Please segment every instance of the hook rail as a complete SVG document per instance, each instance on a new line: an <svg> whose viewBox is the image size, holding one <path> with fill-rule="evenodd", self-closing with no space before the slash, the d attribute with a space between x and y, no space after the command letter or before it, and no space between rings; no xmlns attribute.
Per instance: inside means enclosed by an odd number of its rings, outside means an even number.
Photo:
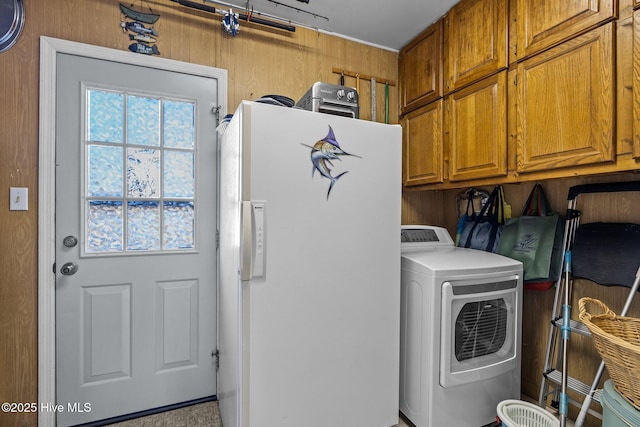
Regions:
<svg viewBox="0 0 640 427"><path fill-rule="evenodd" d="M378 83L384 84L388 84L390 86L396 86L396 82L382 77L373 76L365 74L352 71L348 71L340 68L334 67L332 69L333 73L366 80L372 81L373 80Z"/></svg>

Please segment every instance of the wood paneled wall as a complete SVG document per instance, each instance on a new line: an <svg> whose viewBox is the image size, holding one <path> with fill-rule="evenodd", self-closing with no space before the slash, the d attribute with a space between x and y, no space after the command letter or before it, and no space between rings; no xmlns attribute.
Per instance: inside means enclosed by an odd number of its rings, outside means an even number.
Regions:
<svg viewBox="0 0 640 427"><path fill-rule="evenodd" d="M539 394L555 289L546 291L524 291L523 318L522 381L522 393L537 399ZM403 224L430 224L446 227L454 237L457 225L456 196L461 190L440 191L406 191L403 200ZM581 223L600 221L640 223L640 193L611 193L607 194L587 194L578 196L578 209L582 212ZM581 184L605 182L636 181L640 179L637 173L628 173L605 176L550 180L541 182L552 208L564 217L568 204L567 196L570 187ZM593 381L600 359L590 339L572 334L569 350L569 375L589 384ZM574 281L572 301L572 318L578 320L578 302L581 297L588 296L601 300L616 312L620 312L628 295L629 289L624 287L606 287L581 279ZM519 216L534 183L504 185L506 201L512 206L513 216ZM637 296L628 316L640 317L640 295ZM601 421L589 415L585 426L600 426ZM577 409L571 405L569 415L573 420L577 415ZM436 206L440 207L439 214L433 212ZM490 192L493 187L480 187ZM595 403L594 408L601 410ZM605 371L605 380L609 376Z"/></svg>
<svg viewBox="0 0 640 427"><path fill-rule="evenodd" d="M119 26L121 18L117 0L26 0L26 25L16 45L0 56L0 202L0 245L0 402L37 402L37 348L38 130L39 39L42 35L125 50L131 42ZM160 33L158 45L162 57L226 69L229 73L227 110L231 113L242 99L256 99L265 94L281 94L297 100L315 81L338 82L338 75L332 73L333 67L397 80L397 53L300 28L291 33L243 22L236 38L221 33L219 16L187 9L170 0L147 0L151 7L162 15L155 27ZM523 392L537 398L549 317L553 296L552 292L527 292L523 317ZM423 192L407 190L403 197L403 224L420 223L445 226L454 234L456 221L455 198L457 190ZM543 184L553 207L563 213L566 208L566 194L570 186L585 182L638 179L635 174L618 176L549 181ZM640 222L640 211L632 211L633 200L623 199L598 202L584 208L584 213L621 218L634 215L629 221ZM604 288L587 284L579 290L602 300L618 311L626 295L624 288ZM29 188L29 211L8 211L9 188L13 186ZM532 184L505 186L506 197L517 214L526 199ZM0 425L37 426L36 413L10 414L0 413ZM579 355L573 368L588 381L598 358ZM368 81L361 83L361 119L370 119L370 89ZM397 87L390 87L391 123L397 123ZM377 90L378 121L382 120L385 90ZM355 79L346 77L346 85L355 86ZM632 314L640 316L639 304L633 308Z"/></svg>
<svg viewBox="0 0 640 427"><path fill-rule="evenodd" d="M121 16L117 0L26 0L26 23L18 42L9 50L0 54L0 187L0 331L0 402L37 402L37 315L38 167L39 36L47 36L117 49L126 50L131 42L120 26ZM158 44L161 57L220 68L228 69L228 112L232 112L242 99L252 100L268 94L280 94L298 100L315 81L337 83L340 77L332 72L332 67L386 78L397 82L398 53L362 44L299 27L295 34L241 21L241 29L236 38L222 33L220 16L185 8L170 0L145 0L161 17L154 27L159 31ZM29 211L8 211L9 188L13 186L29 188ZM32 413L18 414L0 413L0 426L37 426L37 415ZM371 119L370 85L367 81L361 81L361 119ZM397 123L397 87L390 87L390 123ZM377 92L378 121L384 120L384 86L379 86ZM355 79L346 77L345 84L355 87Z"/></svg>

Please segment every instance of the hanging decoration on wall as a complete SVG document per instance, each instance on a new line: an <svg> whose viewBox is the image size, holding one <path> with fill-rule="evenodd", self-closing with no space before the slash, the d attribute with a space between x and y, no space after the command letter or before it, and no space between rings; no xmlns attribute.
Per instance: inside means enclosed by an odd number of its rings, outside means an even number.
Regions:
<svg viewBox="0 0 640 427"><path fill-rule="evenodd" d="M145 35L149 35L158 36L157 31L152 27L147 27L139 22L135 21L131 22L124 22L123 20L124 28L127 30L138 34Z"/></svg>
<svg viewBox="0 0 640 427"><path fill-rule="evenodd" d="M133 41L134 40L143 42L148 44L151 43L156 43L157 39L156 38L149 35L141 34L129 34L129 38Z"/></svg>
<svg viewBox="0 0 640 427"><path fill-rule="evenodd" d="M0 0L0 23L0 52L3 52L11 48L15 43L19 37L24 25L24 5L22 0Z"/></svg>
<svg viewBox="0 0 640 427"><path fill-rule="evenodd" d="M129 40L133 41L128 48L132 52L150 55L160 55L160 51L155 43L157 42L158 33L152 25L156 23L160 17L158 13L153 13L152 9L147 4L148 12L133 8L133 2L129 7L121 3L119 5L122 16L120 25L124 33L128 33ZM145 0L140 0L141 3L147 1Z"/></svg>
<svg viewBox="0 0 640 427"><path fill-rule="evenodd" d="M129 50L133 52L145 54L152 55L152 54L159 55L160 53L157 47L157 45L150 46L146 44L142 43L133 43L129 46Z"/></svg>
<svg viewBox="0 0 640 427"><path fill-rule="evenodd" d="M154 24L159 19L160 15L153 13L149 6L149 13L142 12L135 10L131 7L128 7L120 2L119 6L122 13L127 17L136 21L149 24Z"/></svg>
<svg viewBox="0 0 640 427"><path fill-rule="evenodd" d="M222 21L222 27L225 33L232 35L234 38L239 30L239 21L238 23L239 13L234 13L232 9L229 9L229 11L225 12Z"/></svg>

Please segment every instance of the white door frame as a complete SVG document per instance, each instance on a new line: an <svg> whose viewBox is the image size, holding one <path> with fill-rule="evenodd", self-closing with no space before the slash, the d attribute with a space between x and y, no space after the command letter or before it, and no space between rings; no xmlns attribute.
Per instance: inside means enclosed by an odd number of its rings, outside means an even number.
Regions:
<svg viewBox="0 0 640 427"><path fill-rule="evenodd" d="M38 236L38 404L56 403L55 356L56 352L55 343L55 276L52 270L55 259L55 149L56 117L56 76L57 54L62 53L141 66L217 79L219 83L218 91L219 115L224 118L227 108L227 70L220 69L125 51L95 46L48 37L40 37L40 88L39 121ZM53 412L38 412L38 427L56 426L56 414Z"/></svg>

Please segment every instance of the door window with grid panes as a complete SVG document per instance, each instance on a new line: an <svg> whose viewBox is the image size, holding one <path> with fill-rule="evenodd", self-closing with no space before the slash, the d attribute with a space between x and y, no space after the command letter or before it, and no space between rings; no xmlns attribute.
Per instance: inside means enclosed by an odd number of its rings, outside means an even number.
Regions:
<svg viewBox="0 0 640 427"><path fill-rule="evenodd" d="M85 164L83 191L84 255L113 254L195 250L195 104L192 100L171 99L111 89L85 87L86 103L84 150Z"/></svg>

